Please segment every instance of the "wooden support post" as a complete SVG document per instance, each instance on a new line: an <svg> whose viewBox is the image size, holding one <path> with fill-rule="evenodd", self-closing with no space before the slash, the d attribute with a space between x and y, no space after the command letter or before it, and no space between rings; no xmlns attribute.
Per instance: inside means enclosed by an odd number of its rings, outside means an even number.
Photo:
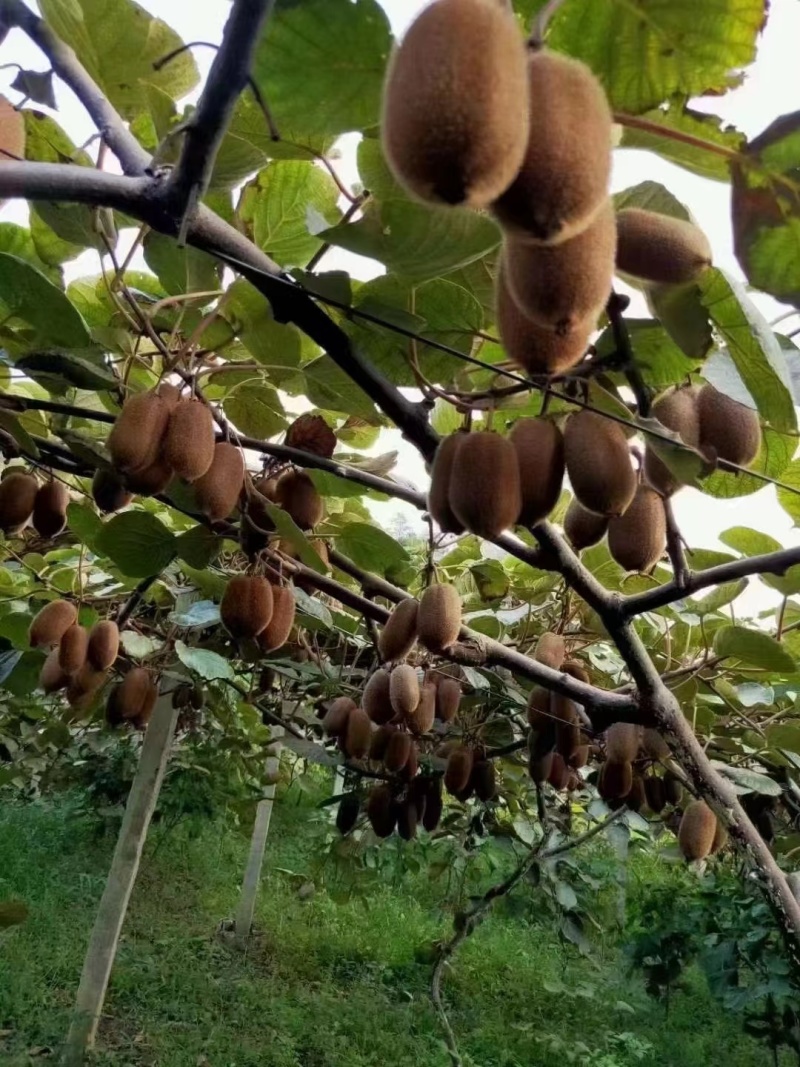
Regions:
<svg viewBox="0 0 800 1067"><path fill-rule="evenodd" d="M93 1047L121 931L136 878L147 833L160 791L176 726L177 710L173 708L171 695L161 695L145 734L137 769L130 791L111 866L90 937L70 1027L62 1055L61 1067L81 1067L88 1050Z"/></svg>

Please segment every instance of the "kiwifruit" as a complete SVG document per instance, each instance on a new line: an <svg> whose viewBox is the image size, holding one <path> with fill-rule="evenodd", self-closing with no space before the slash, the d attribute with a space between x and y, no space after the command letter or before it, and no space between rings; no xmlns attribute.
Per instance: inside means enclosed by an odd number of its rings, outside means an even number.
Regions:
<svg viewBox="0 0 800 1067"><path fill-rule="evenodd" d="M548 781L552 768L555 754L552 747L541 747L541 739L537 737L537 744L529 746L528 763L528 770L532 781L537 785L541 785Z"/></svg>
<svg viewBox="0 0 800 1067"><path fill-rule="evenodd" d="M548 725L554 720L551 705L552 696L550 691L540 686L534 686L529 693L527 704L527 717L529 725L534 729L539 730Z"/></svg>
<svg viewBox="0 0 800 1067"><path fill-rule="evenodd" d="M368 756L370 760L383 762L389 742L396 728L385 725L381 725L372 734Z"/></svg>
<svg viewBox="0 0 800 1067"><path fill-rule="evenodd" d="M288 585L273 585L271 586L272 600L272 612L269 624L257 635L257 642L262 652L272 652L282 647L287 642L295 620L296 603L292 587Z"/></svg>
<svg viewBox="0 0 800 1067"><path fill-rule="evenodd" d="M62 634L59 645L59 664L66 673L73 674L86 662L88 643L88 630L76 622Z"/></svg>
<svg viewBox="0 0 800 1067"><path fill-rule="evenodd" d="M706 383L699 392L698 407L700 449L711 458L721 459L742 466L749 466L757 456L761 445L761 430L758 415L754 410L738 402L714 388L710 383Z"/></svg>
<svg viewBox="0 0 800 1067"><path fill-rule="evenodd" d="M571 776L570 771L563 756L559 751L552 752L552 760L550 769L547 780L554 789L559 792L566 789Z"/></svg>
<svg viewBox="0 0 800 1067"><path fill-rule="evenodd" d="M473 765L471 773L471 782L474 792L478 799L484 802L492 800L496 794L496 777L494 764L489 760L476 760Z"/></svg>
<svg viewBox="0 0 800 1067"><path fill-rule="evenodd" d="M153 681L148 671L141 667L133 667L124 677L117 692L118 707L120 716L124 719L139 722L144 718L148 720L158 697L158 687Z"/></svg>
<svg viewBox="0 0 800 1067"><path fill-rule="evenodd" d="M390 721L395 714L390 701L390 674L383 668L378 668L370 677L366 683L362 697L362 705L372 722L382 725Z"/></svg>
<svg viewBox="0 0 800 1067"><path fill-rule="evenodd" d="M29 629L29 642L32 648L49 648L58 644L66 630L76 623L78 615L76 607L70 602L63 600L55 600L45 605L34 618Z"/></svg>
<svg viewBox="0 0 800 1067"><path fill-rule="evenodd" d="M278 481L275 492L276 503L284 509L301 529L306 530L313 528L323 517L324 507L322 499L309 475L302 471L291 470L285 473Z"/></svg>
<svg viewBox="0 0 800 1067"><path fill-rule="evenodd" d="M374 832L378 837L387 838L391 835L395 828L397 820L397 805L388 785L382 784L373 788L368 795L366 809L367 817Z"/></svg>
<svg viewBox="0 0 800 1067"><path fill-rule="evenodd" d="M93 477L91 490L94 501L100 511L104 513L111 513L116 512L127 506L133 498L133 494L129 492L121 476L112 469L98 468Z"/></svg>
<svg viewBox="0 0 800 1067"><path fill-rule="evenodd" d="M455 455L465 435L461 433L455 433L440 439L431 468L427 505L429 513L444 533L460 534L464 532L464 526L457 518L450 507L449 498L450 482Z"/></svg>
<svg viewBox="0 0 800 1067"><path fill-rule="evenodd" d="M451 474L449 501L454 513L467 530L480 536L491 539L516 523L522 507L519 466L515 449L508 439L491 432L476 432L465 435L456 453Z"/></svg>
<svg viewBox="0 0 800 1067"><path fill-rule="evenodd" d="M436 583L427 587L420 598L417 616L417 631L420 642L431 652L440 653L451 646L456 642L461 626L461 599L458 592L454 586L446 583Z"/></svg>
<svg viewBox="0 0 800 1067"><path fill-rule="evenodd" d="M566 468L575 497L588 510L610 518L624 514L636 494L637 476L632 465L626 437L621 426L600 414L587 409L571 414L567 421L564 434Z"/></svg>
<svg viewBox="0 0 800 1067"><path fill-rule="evenodd" d="M403 659L411 650L416 640L417 634L418 602L414 599L408 598L396 605L379 636L378 641L378 650L384 662L392 662Z"/></svg>
<svg viewBox="0 0 800 1067"><path fill-rule="evenodd" d="M404 840L408 841L413 839L416 835L419 816L417 807L415 803L412 799L408 798L397 805L397 830L400 837Z"/></svg>
<svg viewBox="0 0 800 1067"><path fill-rule="evenodd" d="M266 548L269 542L269 535L274 529L274 523L267 510L267 502L263 495L254 491L240 503L241 511L239 530L239 541L243 552L251 558L256 556Z"/></svg>
<svg viewBox="0 0 800 1067"><path fill-rule="evenodd" d="M694 800L687 805L682 817L678 833L678 841L681 852L687 861L697 861L706 858L711 851L717 831L717 819L715 814L704 800Z"/></svg>
<svg viewBox="0 0 800 1067"><path fill-rule="evenodd" d="M400 772L400 776L410 781L416 776L419 770L419 750L417 745L413 738L410 738L410 745L408 759L405 765Z"/></svg>
<svg viewBox="0 0 800 1067"><path fill-rule="evenodd" d="M235 639L251 639L257 637L270 623L273 611L273 590L266 578L259 576L235 575L228 582L220 604L220 615L223 625Z"/></svg>
<svg viewBox="0 0 800 1067"><path fill-rule="evenodd" d="M427 804L429 789L429 780L420 776L413 779L409 785L407 795L409 802L413 804L416 810L418 820L423 820Z"/></svg>
<svg viewBox="0 0 800 1067"><path fill-rule="evenodd" d="M175 388L166 384L157 389L129 395L113 425L107 441L107 446L115 467L125 473L154 466L160 455L171 413L178 402L179 394Z"/></svg>
<svg viewBox="0 0 800 1067"><path fill-rule="evenodd" d="M81 696L94 695L103 685L108 677L108 670L97 670L87 659L79 669L71 677L70 684L67 695Z"/></svg>
<svg viewBox="0 0 800 1067"><path fill-rule="evenodd" d="M631 790L633 782L633 770L630 762L607 759L601 768L597 786L599 795L606 800L624 799Z"/></svg>
<svg viewBox="0 0 800 1067"><path fill-rule="evenodd" d="M556 749L563 757L566 763L570 761L572 754L581 746L581 733L579 723L580 722L576 705L572 700L558 693L553 693L552 705L554 714L557 718L556 729Z"/></svg>
<svg viewBox="0 0 800 1067"><path fill-rule="evenodd" d="M222 441L215 444L213 461L208 471L194 483L195 496L201 512L212 521L220 521L227 518L235 509L243 483L245 470L244 460L240 449L231 443Z"/></svg>
<svg viewBox="0 0 800 1067"><path fill-rule="evenodd" d="M610 108L601 84L584 63L555 52L536 50L528 54L528 77L530 108L530 130L523 163L515 179L493 206L494 213L503 228L520 239L550 244L566 240L585 229L606 202L611 166L612 118Z"/></svg>
<svg viewBox="0 0 800 1067"><path fill-rule="evenodd" d="M443 807L441 778L432 778L427 780L427 792L425 810L422 819L424 828L429 832L435 831L440 821Z"/></svg>
<svg viewBox="0 0 800 1067"><path fill-rule="evenodd" d="M154 496L164 491L169 484L173 477L173 471L160 454L152 465L125 472L125 483L128 489L137 494L144 496Z"/></svg>
<svg viewBox="0 0 800 1067"><path fill-rule="evenodd" d="M561 669L566 654L565 641L562 635L551 632L544 632L538 639L534 656L535 660L555 670Z"/></svg>
<svg viewBox="0 0 800 1067"><path fill-rule="evenodd" d="M70 677L61 667L59 661L59 649L55 648L49 652L40 671L38 685L47 694L51 694L66 688L70 682Z"/></svg>
<svg viewBox="0 0 800 1067"><path fill-rule="evenodd" d="M611 725L605 732L606 757L611 762L632 762L637 758L642 734L642 728L634 723L618 722Z"/></svg>
<svg viewBox="0 0 800 1067"><path fill-rule="evenodd" d="M640 484L631 503L622 516L610 519L608 527L608 545L611 556L624 570L648 574L665 553L667 540L667 528L664 501L658 492L645 484Z"/></svg>
<svg viewBox="0 0 800 1067"><path fill-rule="evenodd" d="M337 828L343 836L350 832L356 824L360 810L360 798L358 792L351 792L344 795L341 800L337 810L336 823Z"/></svg>
<svg viewBox="0 0 800 1067"><path fill-rule="evenodd" d="M461 696L461 686L456 679L448 677L442 677L438 683L436 697L436 711L438 716L443 722L448 723L454 720L458 712Z"/></svg>
<svg viewBox="0 0 800 1067"><path fill-rule="evenodd" d="M605 535L608 527L608 520L604 515L599 515L584 508L575 496L573 497L567 509L564 520L564 531L571 545L576 552L580 552L584 549L600 542Z"/></svg>
<svg viewBox="0 0 800 1067"><path fill-rule="evenodd" d="M729 839L729 835L726 827L717 819L715 834L710 851L709 855L715 855L725 848Z"/></svg>
<svg viewBox="0 0 800 1067"><path fill-rule="evenodd" d="M252 480L255 492L269 501L274 503L276 500L276 494L278 481L277 477L264 474Z"/></svg>
<svg viewBox="0 0 800 1067"><path fill-rule="evenodd" d="M588 762L590 754L590 746L587 744L581 744L571 750L573 751L567 759L568 766L576 770L580 769L586 766Z"/></svg>
<svg viewBox="0 0 800 1067"><path fill-rule="evenodd" d="M420 690L420 697L419 702L411 717L411 724L415 732L419 734L424 734L429 732L433 726L435 719L436 707L437 687L429 681L423 684Z"/></svg>
<svg viewBox="0 0 800 1067"><path fill-rule="evenodd" d="M328 736L337 737L345 733L349 716L357 707L355 703L350 697L342 696L331 701L323 718L322 723L323 729Z"/></svg>
<svg viewBox="0 0 800 1067"><path fill-rule="evenodd" d="M363 759L369 751L372 733L372 726L371 721L364 710L359 707L353 708L348 716L345 739L345 748L348 756L353 759Z"/></svg>
<svg viewBox="0 0 800 1067"><path fill-rule="evenodd" d="M120 638L118 626L113 620L100 620L92 628L89 635L86 657L91 666L100 671L110 668L116 661L119 649Z"/></svg>
<svg viewBox="0 0 800 1067"><path fill-rule="evenodd" d="M653 283L679 284L694 281L712 262L712 251L706 235L695 225L689 221L638 208L625 208L617 214L618 240L616 258L617 269L626 274Z"/></svg>
<svg viewBox="0 0 800 1067"><path fill-rule="evenodd" d="M674 806L679 805L682 801L684 792L682 783L678 778L671 774L667 774L664 779L665 794L667 803Z"/></svg>
<svg viewBox="0 0 800 1067"><path fill-rule="evenodd" d="M511 10L493 0L438 0L420 12L391 58L385 82L381 130L385 156L397 180L415 197L433 203L484 208L510 185L522 164L529 128L525 50L520 30Z"/></svg>
<svg viewBox="0 0 800 1067"><path fill-rule="evenodd" d="M635 812L639 812L646 804L646 792L645 783L642 777L638 774L633 774L631 787L625 799L627 808Z"/></svg>
<svg viewBox="0 0 800 1067"><path fill-rule="evenodd" d="M395 730L390 736L384 756L384 763L387 770L391 773L397 773L403 770L407 765L412 753L413 745L411 737L406 733L400 730Z"/></svg>
<svg viewBox="0 0 800 1067"><path fill-rule="evenodd" d="M657 729L650 727L643 729L641 740L641 747L646 756L655 761L658 761L669 758L672 754L670 748Z"/></svg>
<svg viewBox="0 0 800 1067"><path fill-rule="evenodd" d="M405 717L411 716L418 706L420 699L420 687L416 669L408 664L400 664L393 669L390 675L390 697L391 705L397 715Z"/></svg>
<svg viewBox="0 0 800 1067"><path fill-rule="evenodd" d="M590 675L584 664L580 660L572 658L564 661L561 668L563 672L568 674L575 679L585 684L590 684L591 680Z"/></svg>
<svg viewBox="0 0 800 1067"><path fill-rule="evenodd" d="M696 386L682 386L670 390L658 397L652 405L651 415L667 429L677 433L686 445L695 448L699 445L700 429L698 400L701 389ZM643 470L647 482L663 496L669 496L675 493L680 486L678 479L656 454L649 443L646 448Z"/></svg>
<svg viewBox="0 0 800 1067"><path fill-rule="evenodd" d="M647 806L656 814L660 814L665 808L667 801L664 780L660 777L655 775L651 775L644 779L644 784Z"/></svg>
<svg viewBox="0 0 800 1067"><path fill-rule="evenodd" d="M515 450L519 468L522 506L517 521L520 525L533 526L545 519L555 507L561 491L564 473L564 454L562 434L555 423L542 418L527 418L516 421L509 435L509 439Z"/></svg>
<svg viewBox="0 0 800 1067"><path fill-rule="evenodd" d="M470 780L474 759L473 750L465 745L461 745L452 751L448 759L444 777L444 785L452 795L457 795L465 790Z"/></svg>
<svg viewBox="0 0 800 1067"><path fill-rule="evenodd" d="M585 229L568 240L555 245L537 245L521 240L507 239L504 248L504 278L512 297L525 315L542 328L555 331L558 335L567 335L587 321L597 319L605 307L611 292L616 250L616 220L610 199Z"/></svg>
<svg viewBox="0 0 800 1067"><path fill-rule="evenodd" d="M18 532L29 520L32 516L39 487L37 480L31 475L14 471L0 481L0 528L6 533Z"/></svg>
<svg viewBox="0 0 800 1067"><path fill-rule="evenodd" d="M208 471L214 458L215 438L214 419L210 408L201 401L190 397L181 398L171 412L163 443L163 457L177 475L190 482L195 481Z"/></svg>
<svg viewBox="0 0 800 1067"><path fill-rule="evenodd" d="M52 479L39 488L35 495L32 520L34 528L40 536L48 538L55 537L65 529L67 521L67 509L70 499L67 487L61 482Z"/></svg>

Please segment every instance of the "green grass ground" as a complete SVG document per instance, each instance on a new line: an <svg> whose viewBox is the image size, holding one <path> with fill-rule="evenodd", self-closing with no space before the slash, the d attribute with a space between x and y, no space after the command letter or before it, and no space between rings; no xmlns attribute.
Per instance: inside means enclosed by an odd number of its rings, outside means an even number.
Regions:
<svg viewBox="0 0 800 1067"><path fill-rule="evenodd" d="M307 833L307 812L286 803L276 806L257 916L261 934L246 957L227 947L215 933L218 922L233 913L248 843L245 837L221 822L203 824L198 835L185 826L167 832L158 824L152 830L118 954L101 1028L97 1063L109 1067L418 1067L446 1067L449 1062L428 997L430 968L414 955L418 946L448 933L450 921L435 904L441 889L421 875L406 876L342 904L321 889L305 900L292 873L311 872L320 837ZM768 1067L772 1054L743 1035L737 1020L725 1016L708 994L698 973L673 997L669 1013L646 997L638 977L626 977L625 964L610 936L587 962L526 908L508 906L493 914L461 949L448 976L445 995L466 1063L478 1067L628 1067L637 1064L662 1067ZM27 922L0 935L0 1064L12 1066L52 1062L66 1029L94 910L103 886L114 842L63 803L0 809L0 898L21 897L31 908Z"/></svg>

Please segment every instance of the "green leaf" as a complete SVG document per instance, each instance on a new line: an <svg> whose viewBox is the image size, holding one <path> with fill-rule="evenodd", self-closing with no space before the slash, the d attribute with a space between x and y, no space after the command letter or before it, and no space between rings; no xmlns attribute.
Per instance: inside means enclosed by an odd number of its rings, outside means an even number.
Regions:
<svg viewBox="0 0 800 1067"><path fill-rule="evenodd" d="M691 220L690 213L683 203L662 184L651 180L647 180L613 195L615 211L620 211L626 208L637 208L654 212L687 221Z"/></svg>
<svg viewBox="0 0 800 1067"><path fill-rule="evenodd" d="M326 354L303 366L303 374L306 396L311 404L324 410L357 416L372 424L381 421L371 398Z"/></svg>
<svg viewBox="0 0 800 1067"><path fill-rule="evenodd" d="M672 100L665 107L646 112L642 117L655 126L665 128L666 136L623 125L622 147L649 150L701 177L726 182L731 180L730 162L725 156L697 145L678 140L668 135L671 130L737 153L741 149L746 140L743 134L731 126L724 126L718 117L693 110L677 100Z"/></svg>
<svg viewBox="0 0 800 1067"><path fill-rule="evenodd" d="M230 320L237 335L252 356L271 372L271 377L278 383L285 372L298 367L301 360L302 338L295 326L277 323L274 318L268 300L245 279L238 279L226 290L225 313Z"/></svg>
<svg viewBox="0 0 800 1067"><path fill-rule="evenodd" d="M177 539L156 516L144 511L129 511L117 515L104 525L102 531L95 540L97 550L110 558L123 574L133 577L146 577L157 574L165 568L176 555Z"/></svg>
<svg viewBox="0 0 800 1067"><path fill-rule="evenodd" d="M168 294L178 294L218 290L220 286L222 271L221 264L208 254L192 247L180 247L175 239L150 231L143 243L144 258L148 266L156 275Z"/></svg>
<svg viewBox="0 0 800 1067"><path fill-rule="evenodd" d="M209 600L200 600L193 602L186 611L172 612L169 617L170 623L183 628L205 628L216 625L220 622L220 612L217 604Z"/></svg>
<svg viewBox="0 0 800 1067"><path fill-rule="evenodd" d="M391 567L409 562L410 557L405 548L380 528L364 523L349 523L337 537L337 548L352 560L358 567L384 576Z"/></svg>
<svg viewBox="0 0 800 1067"><path fill-rule="evenodd" d="M698 360L689 358L672 338L661 323L651 319L625 319L636 363L647 386L659 391L681 380L697 369ZM616 350L613 332L609 326L596 341L597 356L602 359L611 356Z"/></svg>
<svg viewBox="0 0 800 1067"><path fill-rule="evenodd" d="M714 765L723 775L731 780L740 792L755 792L763 795L780 796L783 791L781 785L765 775L742 767L725 764L714 760Z"/></svg>
<svg viewBox="0 0 800 1067"><path fill-rule="evenodd" d="M800 755L800 722L796 721L792 722L781 723L766 727L766 736L768 745L772 748L778 748L788 750Z"/></svg>
<svg viewBox="0 0 800 1067"><path fill-rule="evenodd" d="M32 458L38 458L40 453L37 445L19 418L8 411L0 409L0 427L10 434L19 446Z"/></svg>
<svg viewBox="0 0 800 1067"><path fill-rule="evenodd" d="M326 574L328 570L321 558L313 548L304 534L285 510L267 501L265 505L267 511L275 526L277 532L281 538L290 542L298 554L302 563L321 574Z"/></svg>
<svg viewBox="0 0 800 1067"><path fill-rule="evenodd" d="M190 670L205 680L224 679L234 679L234 671L229 661L217 653L206 649L189 647L182 640L176 640L175 645L175 653L183 664Z"/></svg>
<svg viewBox="0 0 800 1067"><path fill-rule="evenodd" d="M88 504L71 501L67 508L67 517L69 529L73 532L78 540L93 552L97 552L97 542L104 529L104 524L93 508Z"/></svg>
<svg viewBox="0 0 800 1067"><path fill-rule="evenodd" d="M789 488L778 487L777 492L778 501L792 519L795 526L800 526L800 460L795 460L781 473L781 479Z"/></svg>
<svg viewBox="0 0 800 1067"><path fill-rule="evenodd" d="M755 556L778 551L782 547L778 541L768 535L747 527L734 527L719 533L719 540L744 556Z"/></svg>
<svg viewBox="0 0 800 1067"><path fill-rule="evenodd" d="M223 401L223 409L225 414L243 435L262 439L270 438L286 428L287 422L278 393L268 385L256 381L252 381L235 388Z"/></svg>
<svg viewBox="0 0 800 1067"><path fill-rule="evenodd" d="M782 672L792 672L797 668L794 659L779 642L769 635L760 631L750 630L740 626L726 626L716 631L714 638L714 650L716 655L725 658L734 658L769 671Z"/></svg>
<svg viewBox="0 0 800 1067"><path fill-rule="evenodd" d="M314 619L321 623L324 629L331 630L335 627L332 616L326 605L319 600L309 595L297 587L295 587L294 591L296 602L297 610L301 613Z"/></svg>
<svg viewBox="0 0 800 1067"><path fill-rule="evenodd" d="M52 269L45 260L41 259L38 253L30 231L14 223L4 221L0 226L0 251L10 254L26 261L48 277L57 284L59 279L59 272Z"/></svg>
<svg viewBox="0 0 800 1067"><path fill-rule="evenodd" d="M701 616L701 617L715 612L726 605L735 601L744 591L748 585L747 578L743 578L738 581L725 583L715 588L708 594L701 598L693 598L688 602L689 610Z"/></svg>
<svg viewBox="0 0 800 1067"><path fill-rule="evenodd" d="M120 635L120 642L126 654L135 659L144 659L153 654L163 646L163 642L158 641L151 637L129 630L124 630Z"/></svg>
<svg viewBox="0 0 800 1067"><path fill-rule="evenodd" d="M86 325L78 312L62 291L32 265L17 257L0 252L0 317L22 320L26 327L26 348L33 349L50 345L81 349L90 346L91 340Z"/></svg>
<svg viewBox="0 0 800 1067"><path fill-rule="evenodd" d="M206 527L198 524L176 538L175 545L178 557L198 569L208 566L217 556L221 550L222 540Z"/></svg>
<svg viewBox="0 0 800 1067"><path fill-rule="evenodd" d="M51 392L64 394L72 387L93 391L118 389L120 380L100 362L103 358L100 353L93 359L91 350L84 354L51 349L47 351L32 352L15 360L15 366Z"/></svg>
<svg viewBox="0 0 800 1067"><path fill-rule="evenodd" d="M649 310L661 323L668 334L689 359L695 361L702 360L709 352L713 343L713 335L708 313L701 300L700 289L695 282L682 285L649 286L645 293Z"/></svg>
<svg viewBox="0 0 800 1067"><path fill-rule="evenodd" d="M507 595L510 583L509 577L500 562L496 560L486 560L472 566L469 571L476 583L480 597L485 601L501 599Z"/></svg>

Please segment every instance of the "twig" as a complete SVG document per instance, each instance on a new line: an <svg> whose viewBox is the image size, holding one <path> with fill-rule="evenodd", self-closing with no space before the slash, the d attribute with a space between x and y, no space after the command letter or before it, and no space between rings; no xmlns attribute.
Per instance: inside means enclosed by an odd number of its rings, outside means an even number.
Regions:
<svg viewBox="0 0 800 1067"><path fill-rule="evenodd" d="M566 0L548 0L538 13L534 21L529 39L529 46L533 49L540 49L544 46L544 42L549 24L551 20L565 1Z"/></svg>
<svg viewBox="0 0 800 1067"><path fill-rule="evenodd" d="M116 621L118 627L121 631L127 623L147 591L158 578L160 574L155 574L142 579L136 586L131 594L118 611Z"/></svg>
<svg viewBox="0 0 800 1067"><path fill-rule="evenodd" d="M638 413L641 418L648 418L650 411L650 397L636 360L623 314L630 302L628 297L612 292L605 308L612 328L616 352L621 362L624 372L635 398Z"/></svg>
<svg viewBox="0 0 800 1067"><path fill-rule="evenodd" d="M673 570L675 589L683 594L690 577L690 573L684 552L683 539L677 524L671 499L667 497L662 500L666 518L667 536L667 548Z"/></svg>

